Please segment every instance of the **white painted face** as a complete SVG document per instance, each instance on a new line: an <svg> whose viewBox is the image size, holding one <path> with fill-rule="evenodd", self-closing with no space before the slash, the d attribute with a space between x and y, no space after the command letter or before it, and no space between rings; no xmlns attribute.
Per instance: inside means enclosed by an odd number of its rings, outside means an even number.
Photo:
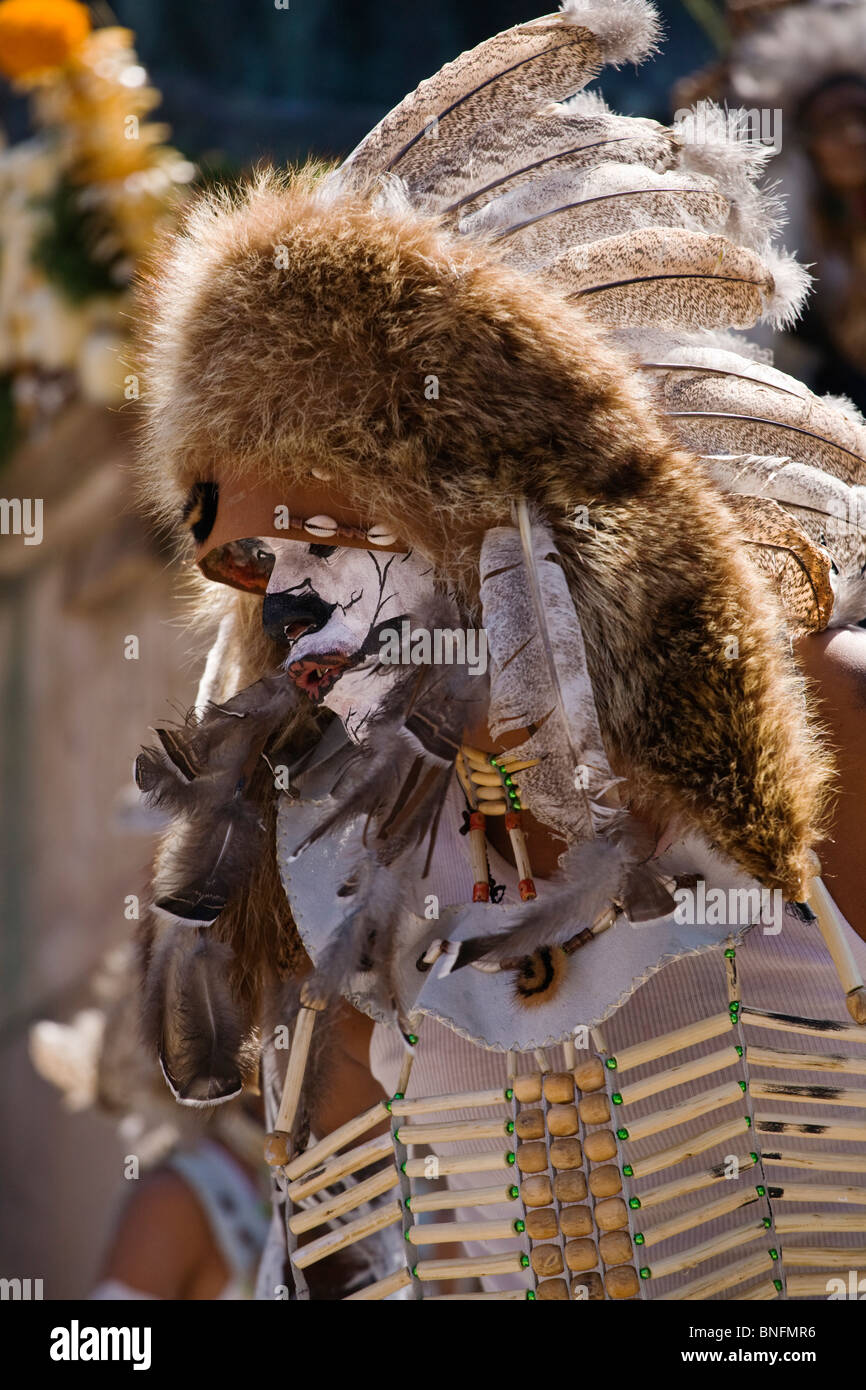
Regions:
<svg viewBox="0 0 866 1390"><path fill-rule="evenodd" d="M412 554L397 554L265 538L257 543L275 556L263 601L263 625L269 636L290 646L284 665L293 681L316 703L321 703L338 714L352 739L358 742L364 725L400 671L398 666L383 664L380 658L389 630L400 629L401 621L410 620L433 595L433 572L430 563Z"/></svg>

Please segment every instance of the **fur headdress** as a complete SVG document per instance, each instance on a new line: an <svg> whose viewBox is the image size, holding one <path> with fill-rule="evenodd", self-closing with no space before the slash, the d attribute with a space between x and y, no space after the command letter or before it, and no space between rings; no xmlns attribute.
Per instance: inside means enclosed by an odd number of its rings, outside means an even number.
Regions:
<svg viewBox="0 0 866 1390"><path fill-rule="evenodd" d="M154 507L168 525L179 523L192 486L234 472L291 483L324 468L348 501L389 526L427 560L468 611L478 610L480 538L527 501L553 535L580 622L602 735L614 771L627 779L632 803L683 816L762 884L801 897L809 847L817 836L828 773L790 654L777 599L750 561L756 556L784 599L797 631L827 624L833 604L831 557L809 534L816 512L804 473L819 461L841 488L839 532L852 555L861 543L848 492L859 492L866 438L863 422L832 411L719 332L797 312L806 278L775 244L777 208L756 189L761 157L737 135L714 142L613 115L597 97L572 97L605 60L637 59L654 40L655 15L641 0L571 1L561 13L508 31L460 58L401 102L336 173L262 174L238 192L200 199L156 266L147 293L148 355L143 478ZM238 956L234 977L246 987L285 952L286 916L268 849L246 904L230 903L217 925ZM221 590L221 648L211 696L222 701L279 666L279 653L254 631L256 600ZM313 726L292 714L286 738L308 747ZM732 512L703 459L745 504ZM775 475L786 474L788 492L776 503Z"/></svg>

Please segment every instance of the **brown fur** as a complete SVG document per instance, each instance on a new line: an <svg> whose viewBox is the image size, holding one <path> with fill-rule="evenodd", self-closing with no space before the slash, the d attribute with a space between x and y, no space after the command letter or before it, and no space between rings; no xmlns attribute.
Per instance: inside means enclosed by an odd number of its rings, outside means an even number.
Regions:
<svg viewBox="0 0 866 1390"><path fill-rule="evenodd" d="M149 337L143 482L155 509L170 524L194 480L251 468L291 485L317 463L326 466L347 498L373 520L388 523L475 603L479 539L485 527L509 522L511 502L526 495L553 525L584 630L601 723L612 759L642 802L685 815L762 884L798 898L803 890L806 851L817 836L829 771L785 645L776 603L741 554L728 511L694 459L674 445L625 359L579 309L498 262L491 251L451 239L432 221L407 213L383 213L350 196L328 203L309 172L287 180L264 174L235 201L224 194L199 203L156 269L145 296ZM265 669L269 653L236 650L234 655L251 681ZM589 508L590 526L579 530L567 518L581 503ZM438 376L439 399L425 399L425 377ZM739 641L739 656L725 655L731 637Z"/></svg>

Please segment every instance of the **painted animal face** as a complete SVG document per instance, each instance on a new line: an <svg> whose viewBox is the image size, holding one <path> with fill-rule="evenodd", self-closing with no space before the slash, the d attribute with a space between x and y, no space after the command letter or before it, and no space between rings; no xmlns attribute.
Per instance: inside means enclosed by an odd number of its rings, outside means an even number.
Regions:
<svg viewBox="0 0 866 1390"><path fill-rule="evenodd" d="M351 737L357 741L367 720L400 669L380 658L389 633L411 618L433 594L433 572L428 562L411 553L395 554L260 536L222 546L202 568L213 577L263 594L262 621L267 636L287 648L284 666L292 680L315 704L322 704L338 713Z"/></svg>

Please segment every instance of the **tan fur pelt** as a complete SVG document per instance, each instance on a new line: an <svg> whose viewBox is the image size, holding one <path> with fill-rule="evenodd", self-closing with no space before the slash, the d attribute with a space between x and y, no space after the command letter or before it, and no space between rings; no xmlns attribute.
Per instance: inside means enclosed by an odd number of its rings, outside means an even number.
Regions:
<svg viewBox="0 0 866 1390"><path fill-rule="evenodd" d="M405 538L474 603L480 538L487 525L509 523L512 502L525 495L553 525L585 633L593 685L610 756L643 801L684 813L762 883L797 898L803 889L806 850L816 836L829 773L786 648L775 602L741 556L728 511L692 457L674 446L628 363L579 309L498 262L491 251L452 240L433 221L405 212L380 212L350 195L330 196L310 171L288 179L263 174L235 200L223 193L200 201L155 270L145 295L148 336L143 484L162 519L175 523L192 482L250 468L291 485L314 465L325 466L348 501ZM247 673L268 654L235 656ZM576 507L587 508L588 526L572 524ZM252 641L250 627L239 625L236 642ZM431 376L438 380L438 399L424 393Z"/></svg>

